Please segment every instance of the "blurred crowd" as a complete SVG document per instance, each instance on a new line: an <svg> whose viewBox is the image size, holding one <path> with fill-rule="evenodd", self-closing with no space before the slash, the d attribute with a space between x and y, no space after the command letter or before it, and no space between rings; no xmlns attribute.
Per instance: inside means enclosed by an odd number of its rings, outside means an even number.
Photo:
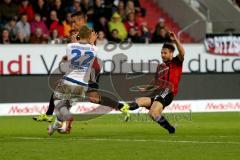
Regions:
<svg viewBox="0 0 240 160"><path fill-rule="evenodd" d="M2 0L0 4L0 21L1 37L0 42L1 44L22 43L32 43L43 44L41 43L59 44L66 43L65 40L71 35L73 24L71 19L71 15L76 12L81 11L87 15L87 25L95 30L98 34L97 44L104 44L110 41L120 43L118 42L127 41L135 43L161 43L167 41L167 31L164 23L164 19L159 19L154 31L150 31L149 27L144 19L147 11L142 7L138 0Z"/></svg>

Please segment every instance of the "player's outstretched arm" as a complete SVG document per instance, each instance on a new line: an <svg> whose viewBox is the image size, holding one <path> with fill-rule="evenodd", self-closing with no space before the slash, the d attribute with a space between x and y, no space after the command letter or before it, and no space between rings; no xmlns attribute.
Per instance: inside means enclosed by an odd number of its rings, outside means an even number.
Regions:
<svg viewBox="0 0 240 160"><path fill-rule="evenodd" d="M185 51L181 43L177 37L175 33L171 32L169 32L170 39L174 42L177 48L179 53L178 56L181 61L185 60L184 59Z"/></svg>

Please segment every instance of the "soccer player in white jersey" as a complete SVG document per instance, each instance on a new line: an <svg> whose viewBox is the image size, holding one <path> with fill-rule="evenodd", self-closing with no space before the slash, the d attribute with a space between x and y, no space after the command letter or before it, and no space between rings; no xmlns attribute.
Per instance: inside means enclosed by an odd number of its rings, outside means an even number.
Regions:
<svg viewBox="0 0 240 160"><path fill-rule="evenodd" d="M69 111L71 107L73 102L78 101L85 97L86 92L88 89L88 83L91 79L90 80L90 75L93 63L96 56L96 52L97 48L93 45L89 44L89 40L93 31L86 26L80 28L78 35L79 41L75 43L69 43L67 46L66 57L65 61L67 61L68 69L63 77L61 81L56 88L54 94L54 98L56 118L54 123L48 127L48 134L51 135L55 132L54 131L62 129L63 122L66 121L66 126L64 130L60 130L66 133L70 133L71 128L71 124L73 120L72 114Z"/></svg>

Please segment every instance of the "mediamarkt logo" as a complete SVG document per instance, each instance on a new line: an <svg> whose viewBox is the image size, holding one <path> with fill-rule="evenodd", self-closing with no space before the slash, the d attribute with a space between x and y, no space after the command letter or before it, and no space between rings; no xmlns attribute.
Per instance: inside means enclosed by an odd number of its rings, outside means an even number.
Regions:
<svg viewBox="0 0 240 160"><path fill-rule="evenodd" d="M37 114L41 113L45 113L47 111L48 107L47 105L38 106L38 105L31 106L31 105L22 106L16 105L14 105L9 109L8 114L15 114L17 115L22 114L26 115L24 114L30 114L37 113Z"/></svg>

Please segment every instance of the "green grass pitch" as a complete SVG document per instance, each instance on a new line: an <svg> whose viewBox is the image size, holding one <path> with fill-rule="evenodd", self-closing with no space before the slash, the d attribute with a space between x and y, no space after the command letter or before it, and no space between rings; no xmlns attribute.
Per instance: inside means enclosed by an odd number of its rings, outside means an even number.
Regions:
<svg viewBox="0 0 240 160"><path fill-rule="evenodd" d="M61 135L57 133L50 137L47 134L47 122L35 122L29 117L0 117L0 160L77 160L146 160L170 160L174 159L181 160L211 160L215 159L220 160L239 160L240 154L240 112L234 112L232 113L195 113L191 115L191 119L186 115L179 119L170 118L172 123L176 123L178 127L175 135L168 135L166 131L160 127L155 123L147 121L143 118L140 120L136 121L137 117L134 120L127 123L122 122L119 115L106 115L93 120L78 122L74 123L71 135Z"/></svg>

